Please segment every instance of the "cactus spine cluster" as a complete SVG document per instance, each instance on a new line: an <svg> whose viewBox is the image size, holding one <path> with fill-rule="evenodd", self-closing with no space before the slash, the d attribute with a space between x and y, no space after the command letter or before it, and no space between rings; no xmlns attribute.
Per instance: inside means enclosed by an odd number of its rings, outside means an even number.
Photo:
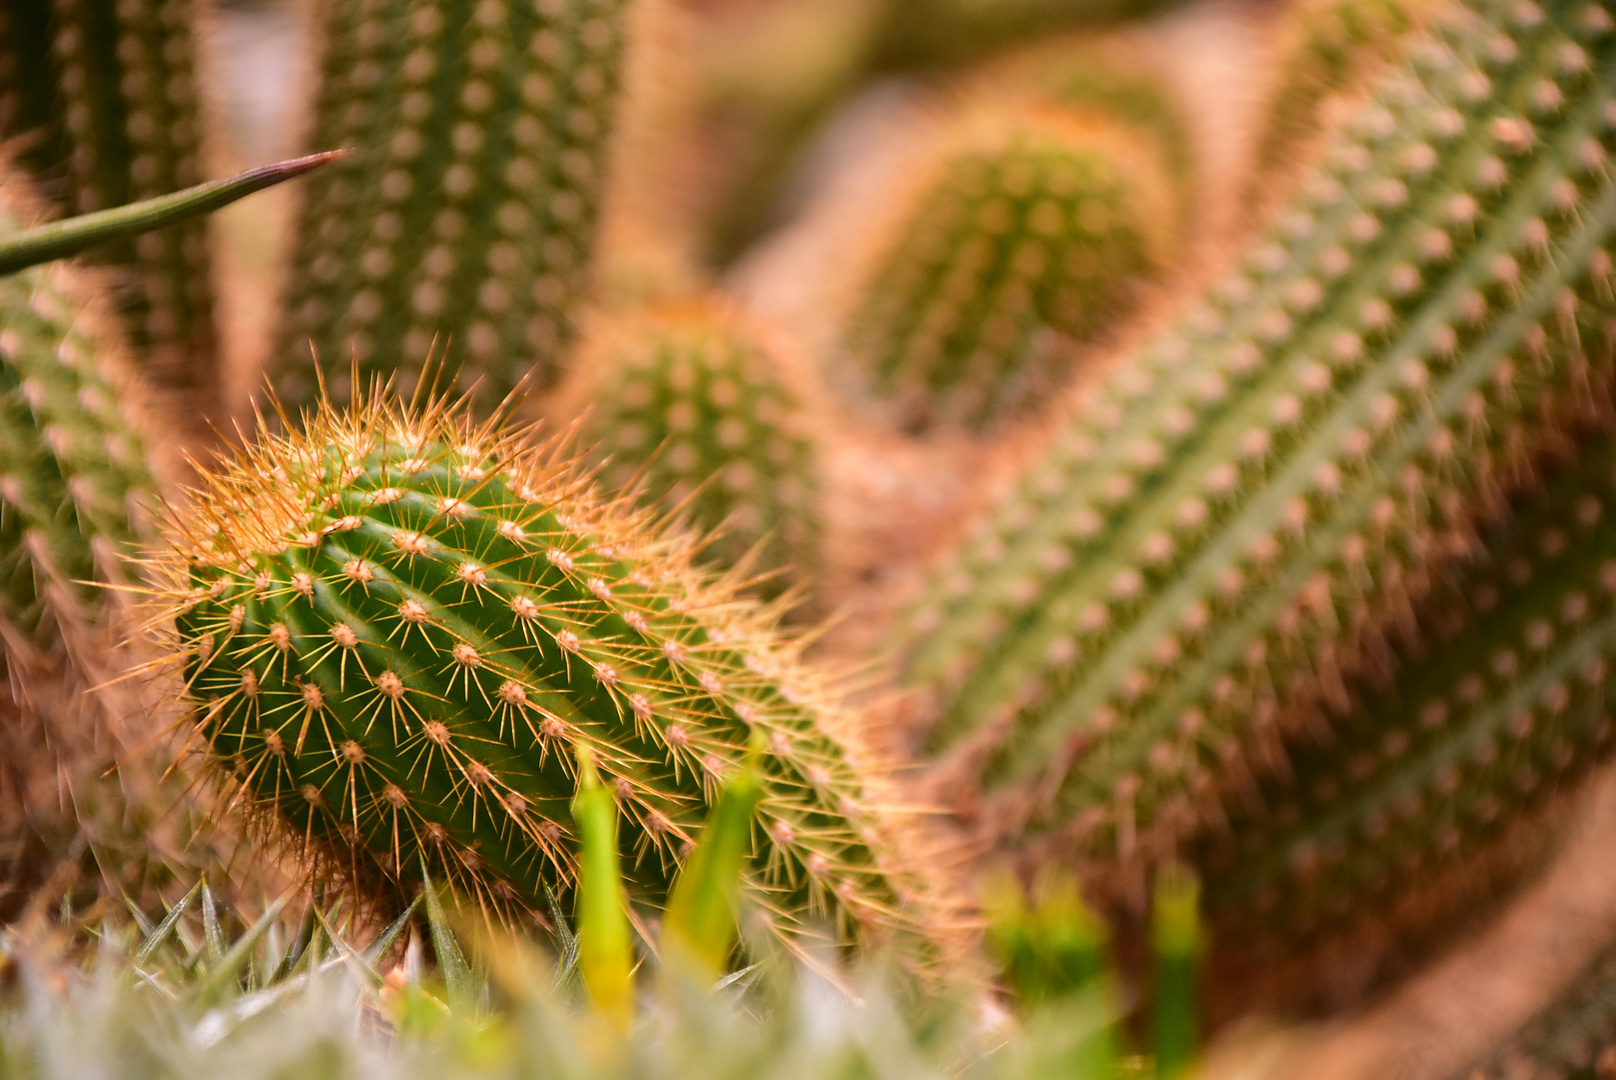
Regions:
<svg viewBox="0 0 1616 1080"><path fill-rule="evenodd" d="M66 214L83 214L165 194L203 182L202 127L194 66L196 5L189 0L52 0L8 6L0 15L0 130L25 136L20 163L36 175L42 193ZM157 387L174 390L205 410L218 407L217 340L206 222L195 220L109 245L96 252L96 259L120 268L114 295L130 347Z"/></svg>
<svg viewBox="0 0 1616 1080"><path fill-rule="evenodd" d="M542 386L557 376L556 359L573 337L577 303L588 284L623 67L628 0L481 0L368 2L343 0L326 7L321 93L310 135L314 149L349 146L354 152L307 186L289 283L278 389L287 403L310 404L317 392L316 360L337 375L329 385L341 399L351 361L363 377L418 370L435 346L491 406L531 371Z"/></svg>
<svg viewBox="0 0 1616 1080"><path fill-rule="evenodd" d="M714 538L701 549L700 559L716 567L744 566L762 576L757 591L772 598L791 586L808 583L819 565L820 526L818 460L809 401L798 381L803 373L783 340L739 314L706 302L665 308L611 321L589 336L576 365L577 373L553 410L560 419L588 415L580 438L604 461L604 477L616 490L633 490Z"/></svg>
<svg viewBox="0 0 1616 1080"><path fill-rule="evenodd" d="M1135 851L1140 833L1163 839L1195 824L1193 799L1226 773L1254 766L1250 747L1277 724L1280 696L1333 698L1342 675L1367 661L1375 630L1420 596L1433 566L1469 548L1471 521L1521 479L1568 419L1592 408L1591 386L1609 378L1610 241L1616 201L1607 166L1615 121L1616 29L1601 4L1480 4L1458 8L1444 31L1416 50L1414 70L1388 81L1268 237L1198 310L1099 384L1053 448L935 586L913 619L906 680L934 694L939 718L929 741L944 773L963 767L980 786L961 806L986 831L1100 856Z"/></svg>
<svg viewBox="0 0 1616 1080"><path fill-rule="evenodd" d="M1072 342L1089 338L1127 306L1134 283L1161 269L1175 210L1159 163L1123 129L1049 110L1045 115L977 117L962 146L949 147L924 195L912 203L891 242L878 254L847 328L847 348L873 397L886 401L900 424L913 431L941 425L981 430L1014 414L1056 381L1069 361Z"/></svg>
<svg viewBox="0 0 1616 1080"><path fill-rule="evenodd" d="M719 785L755 739L762 747L762 798L748 868L751 896L788 944L825 924L854 939L915 922L862 777L858 733L749 606L706 584L674 541L658 539L645 518L599 498L566 458L440 407L418 416L378 399L346 416L323 410L301 436L268 439L207 479L193 515L179 524L170 569L190 695L219 771L293 847L357 877L411 878L423 866L494 909L543 911L546 887L565 893L575 873L575 752L587 747L632 828L626 887L636 903L659 905Z"/></svg>

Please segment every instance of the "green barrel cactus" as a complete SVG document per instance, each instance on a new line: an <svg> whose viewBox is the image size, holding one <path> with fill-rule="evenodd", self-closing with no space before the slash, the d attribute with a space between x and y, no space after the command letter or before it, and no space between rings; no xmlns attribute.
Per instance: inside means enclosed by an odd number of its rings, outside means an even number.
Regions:
<svg viewBox="0 0 1616 1080"><path fill-rule="evenodd" d="M818 453L801 367L783 339L733 311L705 302L664 308L607 322L584 343L574 378L551 410L560 422L584 415L580 437L604 466L603 478L616 490L629 491L685 520L697 532L706 536L698 558L716 569L743 567L743 576L758 577L754 590L769 599L808 583L821 562Z"/></svg>
<svg viewBox="0 0 1616 1080"><path fill-rule="evenodd" d="M1616 439L1606 430L1577 441L1571 462L1545 469L1541 484L1519 498L1503 521L1483 530L1469 568L1440 580L1407 621L1392 621L1374 667L1342 682L1337 702L1299 701L1265 753L1286 763L1257 771L1255 799L1225 789L1212 799L1225 807L1188 847L1202 857L1208 907L1231 941L1259 924L1294 940L1324 931L1354 910L1388 906L1416 872L1427 885L1441 867L1457 865L1608 753L1616 739L1616 723L1604 684L1616 656L1616 495Z"/></svg>
<svg viewBox="0 0 1616 1080"><path fill-rule="evenodd" d="M203 182L202 126L195 69L197 5L190 0L42 0L9 5L0 14L0 136L21 136L17 164L35 175L41 194L62 214L82 214L155 197ZM209 412L220 407L215 307L206 221L198 219L106 245L93 258L116 269L114 298L130 350L154 387L182 394L186 406Z"/></svg>
<svg viewBox="0 0 1616 1080"><path fill-rule="evenodd" d="M344 398L349 369L355 364L362 379L401 371L410 377L434 350L491 407L529 373L543 386L558 376L557 359L574 335L577 303L588 287L622 76L628 0L564 0L534 4L502 0L342 0L326 5L320 92L310 135L314 148L349 147L353 153L308 184L299 225L278 355L286 359L276 385L284 402L307 406L318 394L316 362L330 369L332 394Z"/></svg>
<svg viewBox="0 0 1616 1080"><path fill-rule="evenodd" d="M169 568L190 697L219 774L289 847L341 873L381 884L431 873L496 911L545 910L545 890L568 896L576 870L575 754L587 747L624 814L626 886L635 903L659 906L722 780L756 742L763 795L749 856L749 892L783 942L799 942L821 925L860 940L927 921L891 847L890 817L856 725L747 604L706 583L675 539L658 538L646 517L598 496L560 449L471 424L456 407L415 415L377 399L346 416L327 409L309 419L307 436L265 439L214 473L176 530Z"/></svg>
<svg viewBox="0 0 1616 1080"><path fill-rule="evenodd" d="M1176 211L1159 162L1125 130L1044 110L975 118L961 144L948 146L920 196L907 206L890 240L878 245L845 329L847 354L868 395L883 403L898 424L913 432L946 425L980 431L1015 415L1054 384L1070 365L1073 342L1091 339L1128 307L1137 283L1162 269Z"/></svg>
<svg viewBox="0 0 1616 1080"><path fill-rule="evenodd" d="M1228 278L1168 332L1097 383L1048 452L935 583L908 622L904 679L935 709L927 747L940 777L964 776L960 811L989 835L1089 859L1159 852L1199 820L1193 799L1226 774L1255 766L1254 751L1281 721L1280 700L1332 699L1342 675L1373 661L1375 631L1420 598L1437 567L1469 550L1472 522L1497 507L1571 419L1594 409L1590 386L1607 378L1616 197L1606 164L1616 133L1616 28L1599 3L1503 4L1484 1L1455 8L1444 30L1415 49L1415 67L1392 75L1275 226Z"/></svg>

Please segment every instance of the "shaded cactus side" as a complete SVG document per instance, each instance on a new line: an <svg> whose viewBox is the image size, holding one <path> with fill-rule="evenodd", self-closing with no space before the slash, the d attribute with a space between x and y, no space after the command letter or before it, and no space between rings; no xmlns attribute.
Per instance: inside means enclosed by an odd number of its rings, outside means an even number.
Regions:
<svg viewBox="0 0 1616 1080"><path fill-rule="evenodd" d="M604 465L603 479L616 490L636 492L645 503L672 512L706 537L696 558L717 570L742 566L744 576L766 575L753 588L766 599L809 585L821 563L820 465L807 372L782 337L711 301L615 318L592 331L580 350L574 379L550 410L560 423L586 415L580 438Z"/></svg>
<svg viewBox="0 0 1616 1080"><path fill-rule="evenodd" d="M302 437L267 439L207 478L193 514L176 524L169 574L191 698L218 774L291 849L357 879L409 880L424 866L494 911L544 910L546 889L570 893L576 866L574 752L587 747L625 815L627 889L637 904L659 906L720 785L754 741L763 749L758 778L764 790L749 856L748 889L778 940L797 948L824 925L848 939L866 940L929 927L925 897L912 895L883 797L871 784L856 722L763 624L755 608L706 583L677 542L658 538L648 518L601 499L555 446L532 445L440 408L414 417L379 399L345 417L323 410Z"/></svg>
<svg viewBox="0 0 1616 1080"><path fill-rule="evenodd" d="M82 214L161 195L203 182L202 127L195 70L197 5L187 0L51 0L10 6L0 14L0 135L24 137L19 163L34 175L42 195L64 215ZM116 267L113 295L131 351L156 387L185 394L185 405L209 411L218 407L217 333L207 224L196 220L106 245L92 255L96 262Z"/></svg>
<svg viewBox="0 0 1616 1080"><path fill-rule="evenodd" d="M962 142L945 148L935 174L905 212L891 239L876 249L846 329L847 353L870 393L908 430L955 425L979 431L1022 412L1037 395L1061 383L1074 343L1091 337L1128 307L1139 282L1164 268L1176 206L1158 161L1126 131L1095 120L1048 114L976 116Z"/></svg>
<svg viewBox="0 0 1616 1080"><path fill-rule="evenodd" d="M1194 798L1226 771L1246 767L1247 746L1276 724L1276 695L1332 697L1342 673L1361 663L1358 636L1425 592L1431 567L1470 551L1472 520L1497 507L1568 420L1594 408L1588 385L1608 379L1611 258L1605 247L1616 224L1616 196L1606 167L1613 135L1616 35L1602 6L1474 4L1416 52L1417 68L1390 79L1276 226L1229 278L1177 327L1098 384L1047 455L935 584L909 625L908 683L933 695L939 719L929 741L941 775L965 776L981 793L961 797L961 810L987 832L1106 858L1195 825Z"/></svg>
<svg viewBox="0 0 1616 1080"><path fill-rule="evenodd" d="M1346 681L1334 708L1313 700L1279 710L1288 720L1255 755L1254 775L1241 778L1245 791L1224 790L1214 799L1224 807L1189 845L1205 870L1208 906L1235 939L1258 925L1293 939L1348 924L1350 916L1383 905L1433 876L1421 873L1460 863L1608 754L1616 740L1616 721L1604 685L1616 657L1616 467L1616 439L1605 429L1574 443L1569 461L1545 469L1541 486L1516 500L1505 520L1481 531L1478 553L1464 572L1442 581L1408 618L1390 620L1375 666Z"/></svg>
<svg viewBox="0 0 1616 1080"><path fill-rule="evenodd" d="M307 184L290 272L277 385L281 399L296 406L313 404L317 390L315 359L331 370L333 395L345 398L351 361L363 379L398 371L412 378L435 347L491 407L530 372L540 387L555 381L590 279L620 89L630 0L565 0L537 5L506 0L400 1L384 4L341 0L326 9L319 98L309 138L320 148L343 145L354 152Z"/></svg>

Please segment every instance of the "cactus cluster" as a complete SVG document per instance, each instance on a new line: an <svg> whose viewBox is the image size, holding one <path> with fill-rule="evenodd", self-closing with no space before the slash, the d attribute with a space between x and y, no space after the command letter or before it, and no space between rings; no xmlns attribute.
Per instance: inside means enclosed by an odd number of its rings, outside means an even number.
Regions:
<svg viewBox="0 0 1616 1080"><path fill-rule="evenodd" d="M1159 273L1167 257L1168 237L1176 207L1150 147L1131 142L1127 129L1052 112L1041 116L991 115L973 118L959 146L948 146L921 197L904 207L904 220L874 262L846 331L848 351L872 397L885 402L900 427L917 431L940 425L980 430L1012 416L1061 381L1074 344L1089 338L1127 309L1138 280Z"/></svg>
<svg viewBox="0 0 1616 1080"><path fill-rule="evenodd" d="M187 687L218 772L308 855L357 877L412 878L424 869L498 909L543 911L545 889L568 893L575 872L574 755L587 747L634 828L627 888L638 903L660 904L719 783L755 739L763 745L762 798L747 880L781 940L795 942L824 925L853 939L902 928L920 919L902 885L889 822L879 819L861 770L859 734L820 683L760 623L754 609L704 582L676 541L659 539L645 517L597 496L564 456L436 406L420 416L379 399L346 416L323 410L297 435L267 440L207 477L175 539L176 559L168 566Z"/></svg>
<svg viewBox="0 0 1616 1080"><path fill-rule="evenodd" d="M321 365L334 374L328 386L340 399L352 365L363 381L399 370L417 373L435 349L491 407L525 377L545 386L559 375L558 358L575 336L578 305L588 288L623 71L627 0L559 0L536 4L494 0L328 4L323 19L321 89L310 136L316 148L351 147L352 154L308 184L289 279L275 385L282 400L302 407L316 400Z"/></svg>
<svg viewBox="0 0 1616 1080"><path fill-rule="evenodd" d="M698 557L717 568L742 567L759 578L755 589L770 598L811 583L820 564L819 455L806 372L787 341L738 313L708 302L668 307L608 322L584 342L573 378L550 410L562 421L583 415L582 442L592 446L611 488L635 491L711 537Z"/></svg>
<svg viewBox="0 0 1616 1080"><path fill-rule="evenodd" d="M912 619L905 680L935 697L938 720L927 744L949 776L964 769L980 793L966 811L994 835L1102 856L1130 853L1142 835L1169 843L1200 816L1191 801L1222 774L1261 766L1254 756L1286 698L1330 697L1341 674L1366 661L1375 630L1420 598L1435 567L1467 550L1472 521L1516 484L1569 419L1590 411L1609 372L1604 338L1611 294L1609 242L1616 204L1608 173L1616 45L1607 11L1576 5L1563 21L1530 6L1497 13L1485 5L1458 14L1379 95L1269 233L1196 311L1094 388L1052 450L936 582Z"/></svg>

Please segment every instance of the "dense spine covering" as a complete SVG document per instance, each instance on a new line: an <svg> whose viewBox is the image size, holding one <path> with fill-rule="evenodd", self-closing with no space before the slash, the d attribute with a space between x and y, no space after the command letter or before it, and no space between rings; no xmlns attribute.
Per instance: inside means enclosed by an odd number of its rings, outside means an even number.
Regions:
<svg viewBox="0 0 1616 1080"><path fill-rule="evenodd" d="M353 153L307 185L288 291L278 392L290 404L309 405L317 395L316 360L335 374L329 385L342 398L351 361L363 379L409 369L436 349L491 406L531 371L541 386L554 381L589 281L623 69L629 0L451 0L343 0L326 5L321 89L311 133L314 148L349 147Z"/></svg>
<svg viewBox="0 0 1616 1080"><path fill-rule="evenodd" d="M71 281L61 268L44 267L0 278L0 660L10 687L0 708L0 817L6 832L0 839L0 912L16 910L31 886L87 832L93 848L127 811L101 773L120 760L113 691L95 690L120 673L114 598L102 585L130 583L127 567L137 552L147 500L154 489L138 424L131 416L139 397L119 369L116 346L85 300L83 280ZM11 231L17 180L1 179L0 230ZM105 868L115 874L141 864L136 859Z"/></svg>
<svg viewBox="0 0 1616 1080"><path fill-rule="evenodd" d="M190 0L53 0L8 6L0 22L0 133L26 137L20 160L39 180L41 191L65 214L82 214L162 195L203 182L202 129L194 67L196 5ZM196 220L106 245L95 252L95 260L120 268L115 295L126 339L157 387L175 390L206 411L218 407L217 333L206 222Z"/></svg>
<svg viewBox="0 0 1616 1080"><path fill-rule="evenodd" d="M1060 382L1073 342L1090 338L1128 307L1137 281L1161 269L1174 212L1159 162L1124 130L1089 119L1029 109L1030 115L977 117L962 146L949 146L934 175L872 265L846 329L848 352L870 394L887 404L900 424L912 431L947 425L982 430L1023 410L1032 398Z"/></svg>
<svg viewBox="0 0 1616 1080"><path fill-rule="evenodd" d="M1374 633L1425 591L1432 567L1472 549L1472 522L1497 504L1610 375L1611 240L1616 200L1607 165L1616 122L1616 29L1606 7L1580 2L1549 5L1477 3L1455 10L1444 31L1415 50L1416 66L1389 79L1263 243L1184 321L1097 385L1051 449L934 587L911 621L906 681L936 696L938 719L929 741L943 774L967 774L979 792L961 796L961 809L986 831L1103 857L1135 850L1141 832L1164 838L1195 824L1192 800L1223 774L1253 767L1250 749L1278 724L1278 696L1336 698L1341 674L1373 660Z"/></svg>
<svg viewBox="0 0 1616 1080"><path fill-rule="evenodd" d="M819 452L802 378L806 373L779 335L711 302L621 317L591 333L581 352L574 384L563 392L555 412L561 422L585 414L581 438L602 462L607 483L678 515L707 539L698 558L717 569L744 566L747 575L762 575L755 588L767 598L812 581L820 562Z"/></svg>
<svg viewBox="0 0 1616 1080"><path fill-rule="evenodd" d="M646 517L601 499L556 446L532 445L439 407L422 417L378 399L343 417L328 409L308 419L306 436L269 438L208 478L190 517L178 525L170 570L190 696L221 776L295 849L357 879L410 879L422 866L494 910L545 910L545 889L569 893L575 869L575 753L587 747L624 815L627 890L635 903L659 905L721 782L757 741L763 792L749 860L749 893L782 941L792 945L823 923L854 939L920 922L894 874L878 789L867 786L858 733L821 684L762 623L756 608L707 583L675 539L659 539Z"/></svg>
<svg viewBox="0 0 1616 1080"><path fill-rule="evenodd" d="M1411 875L1460 862L1609 752L1616 726L1605 684L1616 655L1616 487L1616 437L1606 430L1577 441L1570 462L1548 470L1540 488L1518 498L1502 522L1482 530L1475 564L1439 584L1387 641L1377 670L1343 682L1344 700L1333 710L1318 702L1300 702L1263 756L1285 767L1259 770L1254 791L1223 791L1213 798L1227 809L1189 845L1205 869L1207 906L1236 934L1259 924L1293 939L1320 932L1346 915L1405 893Z"/></svg>

